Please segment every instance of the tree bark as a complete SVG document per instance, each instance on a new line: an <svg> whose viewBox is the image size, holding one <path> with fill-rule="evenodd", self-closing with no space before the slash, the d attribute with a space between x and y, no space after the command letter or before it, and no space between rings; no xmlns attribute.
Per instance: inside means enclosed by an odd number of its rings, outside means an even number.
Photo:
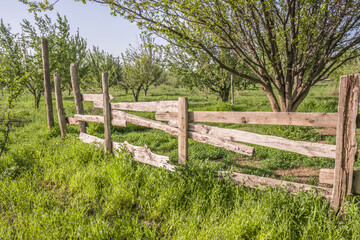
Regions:
<svg viewBox="0 0 360 240"><path fill-rule="evenodd" d="M233 106L234 102L234 87L233 74L231 74L230 79L231 93L231 103Z"/></svg>
<svg viewBox="0 0 360 240"><path fill-rule="evenodd" d="M37 108L38 110L40 101L41 97L42 92L41 94L41 92L36 93L35 91L34 98L35 103L34 104L36 110Z"/></svg>
<svg viewBox="0 0 360 240"><path fill-rule="evenodd" d="M222 102L227 102L229 99L230 92L229 88L225 88L221 90L220 95Z"/></svg>
<svg viewBox="0 0 360 240"><path fill-rule="evenodd" d="M263 89L262 89L266 94L270 102L271 106L273 112L280 112L281 110L278 103L275 95L271 86L263 86Z"/></svg>
<svg viewBox="0 0 360 240"><path fill-rule="evenodd" d="M142 86L139 86L136 90L132 89L132 91L134 98L135 102L138 102L139 94L141 90Z"/></svg>

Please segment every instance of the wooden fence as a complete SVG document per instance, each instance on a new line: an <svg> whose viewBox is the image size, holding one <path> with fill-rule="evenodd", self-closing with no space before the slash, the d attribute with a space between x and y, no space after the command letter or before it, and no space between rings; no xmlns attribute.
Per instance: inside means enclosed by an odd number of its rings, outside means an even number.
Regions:
<svg viewBox="0 0 360 240"><path fill-rule="evenodd" d="M169 170L173 170L177 167L169 163L169 157L153 154L148 147L142 147L134 146L126 142L118 143L111 141L111 126L124 126L128 123L161 130L169 134L178 136L178 161L181 165L186 163L188 147L188 138L249 156L254 155L254 148L245 144L252 144L274 148L301 154L311 157L323 157L335 159L335 169L321 169L320 174L320 183L333 184L333 188L322 187L238 173L232 173L231 177L238 183L251 187L263 188L279 186L291 192L295 193L300 190L305 191L315 191L331 201L331 206L336 209L340 209L345 201L346 196L354 192L360 192L360 184L353 184L353 179L360 181L360 172L353 172L354 162L357 154L356 127L358 122L359 74L341 77L339 95L338 113L300 113L250 112L220 112L198 111L189 112L187 98L181 97L176 101L134 102L109 103L113 97L108 93L108 81L106 72L102 74L102 80L103 94L81 94L78 81L76 65L71 64L71 74L74 96L77 112L73 117L68 117L68 123L80 125L80 139L86 143L95 142L104 144L105 151L111 153L114 149L125 148L133 154L134 160L139 161ZM258 134L237 130L204 125L203 122L222 123L261 124L296 126L329 127L336 127L336 145L291 140L279 137ZM86 127L85 122L95 122L104 124L105 140L86 134ZM103 108L103 116L84 115L83 101L93 102L95 108ZM156 120L140 117L123 111L122 110L156 112ZM64 118L61 109L58 112L60 125ZM226 172L220 173L227 176Z"/></svg>

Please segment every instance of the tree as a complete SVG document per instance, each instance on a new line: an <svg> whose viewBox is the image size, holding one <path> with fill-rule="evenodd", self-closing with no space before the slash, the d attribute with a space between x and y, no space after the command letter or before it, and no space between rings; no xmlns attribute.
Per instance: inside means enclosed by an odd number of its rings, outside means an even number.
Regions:
<svg viewBox="0 0 360 240"><path fill-rule="evenodd" d="M42 66L42 54L40 40L42 38L48 38L49 46L50 72L60 74L62 81L62 86L70 91L71 91L71 84L69 67L72 62L77 62L79 67L79 74L81 79L84 74L83 67L86 54L86 42L80 35L78 30L75 35L70 35L70 26L66 17L66 16L63 17L57 14L56 22L52 22L51 18L46 15L44 17L40 17L35 14L35 27L28 20L24 19L21 25L22 29L22 49L26 72L28 77L28 80L26 85L28 89L34 97L35 101L35 107L38 108L41 96L44 92Z"/></svg>
<svg viewBox="0 0 360 240"><path fill-rule="evenodd" d="M153 39L149 36L142 35L141 38L142 42L138 48L134 48L132 47L128 48L122 56L123 65L123 69L122 73L123 79L121 84L126 88L131 90L135 100L137 103L141 89L144 89L145 97L150 86L154 84L161 79L163 73L162 60L162 55L157 48L156 49L153 43Z"/></svg>
<svg viewBox="0 0 360 240"><path fill-rule="evenodd" d="M312 86L325 79L335 70L343 64L357 56L360 42L360 0L320 0L316 1L302 0L240 0L236 1L224 0L209 1L205 0L186 0L182 1L162 0L91 0L104 5L108 5L114 15L119 14L132 21L137 21L140 26L161 36L173 44L186 48L201 49L223 68L235 75L252 81L261 85L269 100L273 111L295 111L308 94ZM230 49L237 56L238 60L244 62L252 71L255 77L238 71L225 63L214 54L218 49ZM54 6L45 1L39 1L20 0L30 6L33 10L48 8ZM351 51L346 58L341 58L344 53ZM89 1L81 0L85 3Z"/></svg>
<svg viewBox="0 0 360 240"><path fill-rule="evenodd" d="M88 50L87 53L85 67L86 65L86 73L84 79L84 85L91 86L95 86L98 88L102 86L101 79L101 72L108 72L109 86L120 85L121 87L122 77L122 72L120 64L120 57L115 57L111 54L105 52L105 51L101 50L97 47L93 47L92 51Z"/></svg>
<svg viewBox="0 0 360 240"><path fill-rule="evenodd" d="M187 51L180 48L172 47L173 50L168 53L168 57L170 68L180 79L182 85L190 89L197 88L201 90L209 90L213 93L217 94L224 103L229 100L231 85L231 73L221 67L209 57L210 56L201 50L193 51ZM236 59L232 52L224 49L216 53L217 57L221 59L233 68L238 70L240 72L249 72L249 69ZM235 75L234 80L234 85L238 85L242 84L247 86L244 82L248 82Z"/></svg>
<svg viewBox="0 0 360 240"><path fill-rule="evenodd" d="M8 91L8 94L5 101L1 102L0 111L0 157L5 150L9 137L11 126L11 117L12 119L11 111L13 107L14 102L20 94L25 80L24 73L22 68L21 53L21 49L19 41L17 41L16 35L12 34L10 26L6 26L1 18L0 23L0 83L2 88L6 87Z"/></svg>
<svg viewBox="0 0 360 240"><path fill-rule="evenodd" d="M143 72L142 78L144 94L146 97L150 86L154 85L161 80L163 83L165 76L163 73L164 66L163 62L162 49L155 46L154 38L146 35L141 35L142 44L140 45L141 59L141 69Z"/></svg>

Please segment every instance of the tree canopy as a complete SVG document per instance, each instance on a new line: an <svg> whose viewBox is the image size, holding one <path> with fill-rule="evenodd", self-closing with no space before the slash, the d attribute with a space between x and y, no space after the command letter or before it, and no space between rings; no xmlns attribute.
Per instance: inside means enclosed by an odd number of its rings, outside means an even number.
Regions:
<svg viewBox="0 0 360 240"><path fill-rule="evenodd" d="M209 55L202 51L187 51L186 49L175 47L169 48L167 55L168 64L171 72L175 74L179 79L181 84L185 87L190 89L197 88L203 90L207 90L218 95L223 102L228 101L231 87L231 77L232 73L221 67L211 59ZM238 61L232 52L226 49L219 49L216 56L234 69L246 73L251 74L251 71L242 62ZM249 81L238 76L233 76L234 85L239 87L241 86L246 88Z"/></svg>
<svg viewBox="0 0 360 240"><path fill-rule="evenodd" d="M131 46L122 55L122 81L121 85L126 89L131 89L134 99L137 103L141 89L144 89L145 97L150 86L155 84L162 79L164 70L163 61L162 51L154 45L154 40L151 36L147 35L141 35L141 39L142 43L136 48Z"/></svg>
<svg viewBox="0 0 360 240"><path fill-rule="evenodd" d="M316 1L302 0L219 0L212 1L204 0L187 0L181 1L169 0L91 0L109 7L114 15L119 14L132 21L137 21L139 26L160 35L171 43L184 48L201 49L223 68L236 75L255 82L261 84L270 101L273 111L295 111L299 105L309 93L310 88L318 82L325 79L338 67L357 56L360 42L360 2L356 0L320 0ZM234 52L238 60L243 62L253 71L252 75L241 72L228 65L214 54L219 48L228 49ZM19 0L29 5L34 10L41 9L53 7L48 1L41 1ZM82 0L84 4L90 0ZM346 52L346 57L342 58Z"/></svg>

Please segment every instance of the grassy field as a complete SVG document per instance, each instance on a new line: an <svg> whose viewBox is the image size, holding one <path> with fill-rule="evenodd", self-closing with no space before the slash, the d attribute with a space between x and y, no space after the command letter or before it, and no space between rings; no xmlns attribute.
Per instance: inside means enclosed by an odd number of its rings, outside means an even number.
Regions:
<svg viewBox="0 0 360 240"><path fill-rule="evenodd" d="M31 95L23 95L14 109L17 116L30 122L14 126L7 152L0 160L0 239L360 239L360 213L356 199L350 199L348 214L343 222L329 210L329 204L314 193L300 193L296 196L274 188L264 191L235 185L232 181L218 178L215 173L219 170L229 170L313 184L317 184L318 169L334 167L334 160L323 158L310 158L300 155L263 147L255 147L255 157L248 157L219 148L191 141L189 145L189 159L187 167L181 167L174 173L132 161L127 152L120 152L118 157L109 157L98 147L80 142L77 138L79 132L77 126L70 126L68 137L61 141L58 127L47 129L44 103L35 111ZM215 96L195 91L191 92L160 85L146 97L141 96L139 101L166 100L175 100L180 96L188 96L190 110L230 111L271 111L266 97L257 89L237 93L234 105L219 102ZM148 145L153 152L169 156L174 164L177 160L177 138L159 131L129 124L127 128L113 127L113 141L126 141L139 146ZM324 136L321 129L302 127L293 127L217 124L219 126L284 137L297 140L318 141L335 144L334 136ZM335 88L328 82L315 86L298 111L311 112L337 112L337 95L333 93ZM73 116L75 109L72 96L64 95L65 110L68 116ZM103 126L99 124L89 124L88 133L103 138ZM112 88L111 92L115 97L114 101L132 101L131 96ZM102 114L87 103L85 107L86 114ZM154 113L140 113L145 117L154 118Z"/></svg>

